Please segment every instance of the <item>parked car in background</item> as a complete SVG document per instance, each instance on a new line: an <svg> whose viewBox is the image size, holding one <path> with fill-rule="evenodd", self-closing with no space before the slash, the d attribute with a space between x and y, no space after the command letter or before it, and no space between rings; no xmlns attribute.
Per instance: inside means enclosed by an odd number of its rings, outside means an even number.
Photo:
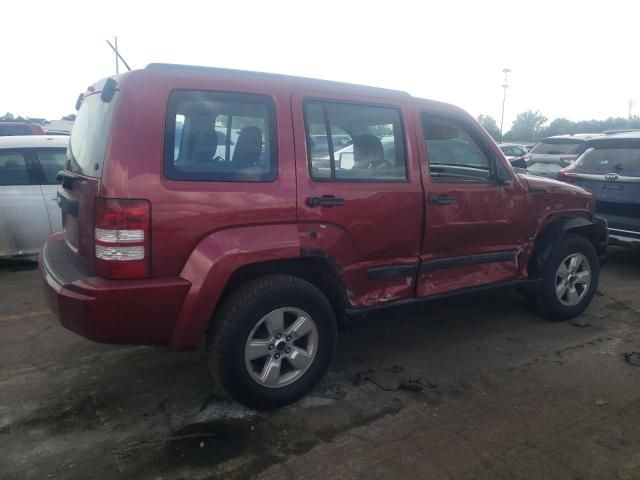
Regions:
<svg viewBox="0 0 640 480"><path fill-rule="evenodd" d="M524 158L526 162L526 169L529 174L557 179L559 171L569 165L578 158L578 156L584 152L588 140L602 136L602 134L576 134L574 135L562 135L545 138L538 143Z"/></svg>
<svg viewBox="0 0 640 480"><path fill-rule="evenodd" d="M5 136L14 136L37 135L44 135L44 131L42 127L38 125L26 122L12 121L0 121L0 137Z"/></svg>
<svg viewBox="0 0 640 480"><path fill-rule="evenodd" d="M37 254L50 234L61 231L61 212L55 200L58 184L56 176L64 167L68 137L35 135L31 136L20 136L0 137L0 258L19 256L29 256Z"/></svg>
<svg viewBox="0 0 640 480"><path fill-rule="evenodd" d="M589 305L598 285L599 259L606 249L606 224L594 215L594 195L573 185L515 173L486 131L469 114L452 105L416 98L398 91L287 76L188 66L153 64L145 68L100 81L88 89L79 108L57 194L63 217L63 233L52 235L43 248L39 263L47 294L63 326L95 341L128 344L164 345L176 350L195 349L204 343L215 382L235 400L256 408L272 408L294 402L315 387L329 366L336 342L338 326L346 326L348 319L384 308L498 288L520 287L545 317L555 321L576 317ZM218 128L238 129L237 137L222 139Z"/></svg>
<svg viewBox="0 0 640 480"><path fill-rule="evenodd" d="M527 154L528 150L525 146L520 144L507 143L498 144L500 148L510 162L513 159L520 158Z"/></svg>
<svg viewBox="0 0 640 480"><path fill-rule="evenodd" d="M41 125L44 130L45 135L70 135L73 125L73 121L69 120L44 120Z"/></svg>
<svg viewBox="0 0 640 480"><path fill-rule="evenodd" d="M527 154L528 150L525 146L520 144L507 143L503 143L498 146L505 155L505 156L512 166L523 169L526 169L526 163L523 157Z"/></svg>
<svg viewBox="0 0 640 480"><path fill-rule="evenodd" d="M640 243L640 131L614 134L589 140L585 145L586 149L574 163L560 172L560 179L592 191L596 196L596 212L607 219L612 243L625 244Z"/></svg>

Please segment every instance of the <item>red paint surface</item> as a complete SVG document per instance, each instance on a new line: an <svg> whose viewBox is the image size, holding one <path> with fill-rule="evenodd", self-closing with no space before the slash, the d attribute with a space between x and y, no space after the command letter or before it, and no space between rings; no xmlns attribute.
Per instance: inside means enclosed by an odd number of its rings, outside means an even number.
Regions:
<svg viewBox="0 0 640 480"><path fill-rule="evenodd" d="M383 90L278 76L256 77L235 72L172 70L139 70L120 76L113 123L102 180L74 181L74 194L81 201L78 219L65 218L66 240L92 271L94 259L93 209L96 197L147 199L151 205L151 279L119 281L90 277L66 286L57 285L46 271L42 271L53 306L65 326L96 341L161 344L176 348L194 348L199 344L229 277L241 266L267 261L299 258L302 251L316 251L328 256L337 267L350 307L365 307L527 276L526 265L536 237L549 222L560 216L587 216L594 211L592 196L581 189L550 180L515 176L500 150L472 118L456 107ZM276 108L278 163L278 179L269 183L172 181L162 174L165 116L169 93L175 89L206 90L253 93L271 96ZM304 98L320 98L394 107L402 112L407 158L407 182L375 183L317 182L309 177L302 107ZM509 186L431 183L420 121L422 111L449 115L467 120L512 176ZM517 261L457 267L418 274L420 262L500 251L519 251ZM369 279L366 269L400 265L416 266L414 275ZM306 198L332 194L345 200L343 207L307 207ZM454 205L431 205L427 197L444 193L457 197Z"/></svg>

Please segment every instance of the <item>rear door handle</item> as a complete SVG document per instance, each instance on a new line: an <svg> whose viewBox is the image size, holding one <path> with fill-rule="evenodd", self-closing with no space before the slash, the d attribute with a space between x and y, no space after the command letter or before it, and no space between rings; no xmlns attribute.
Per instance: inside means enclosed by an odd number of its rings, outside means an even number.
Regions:
<svg viewBox="0 0 640 480"><path fill-rule="evenodd" d="M430 204L441 205L448 205L456 203L456 198L450 195L444 194L440 195L434 195L430 196L428 200Z"/></svg>
<svg viewBox="0 0 640 480"><path fill-rule="evenodd" d="M328 207L335 207L344 205L345 200L341 198L337 198L333 196L324 196L322 197L308 197L306 200L306 205L312 208L321 206Z"/></svg>

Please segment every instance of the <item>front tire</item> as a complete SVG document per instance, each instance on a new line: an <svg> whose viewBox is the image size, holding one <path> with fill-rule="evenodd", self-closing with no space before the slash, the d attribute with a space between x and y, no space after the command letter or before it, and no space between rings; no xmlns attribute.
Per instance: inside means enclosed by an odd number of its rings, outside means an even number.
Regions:
<svg viewBox="0 0 640 480"><path fill-rule="evenodd" d="M225 302L217 314L207 340L208 363L215 380L230 397L247 406L258 409L278 408L296 401L311 391L324 375L330 363L335 346L337 333L335 314L329 302L322 292L313 285L297 277L285 275L270 275L255 279L236 290Z"/></svg>
<svg viewBox="0 0 640 480"><path fill-rule="evenodd" d="M558 242L553 249L543 269L542 285L538 297L538 302L542 315L546 318L553 321L561 321L573 318L581 314L590 303L597 289L599 277L599 261L594 245L587 239L577 234L567 233Z"/></svg>

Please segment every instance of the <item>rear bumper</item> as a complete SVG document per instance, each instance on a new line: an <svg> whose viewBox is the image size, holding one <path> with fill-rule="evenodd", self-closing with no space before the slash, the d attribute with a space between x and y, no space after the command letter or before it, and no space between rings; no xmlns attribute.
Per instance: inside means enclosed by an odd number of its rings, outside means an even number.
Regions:
<svg viewBox="0 0 640 480"><path fill-rule="evenodd" d="M626 246L634 244L640 244L640 215L632 217L628 216L614 215L607 213L597 212L597 215L607 220L608 227L609 243L613 245ZM638 207L638 211L640 214L640 207Z"/></svg>
<svg viewBox="0 0 640 480"><path fill-rule="evenodd" d="M109 280L97 277L82 266L70 251L61 235L57 234L49 238L42 250L38 262L49 304L64 327L84 337L98 342L139 345L168 345L190 284L185 280L177 277L134 280Z"/></svg>

